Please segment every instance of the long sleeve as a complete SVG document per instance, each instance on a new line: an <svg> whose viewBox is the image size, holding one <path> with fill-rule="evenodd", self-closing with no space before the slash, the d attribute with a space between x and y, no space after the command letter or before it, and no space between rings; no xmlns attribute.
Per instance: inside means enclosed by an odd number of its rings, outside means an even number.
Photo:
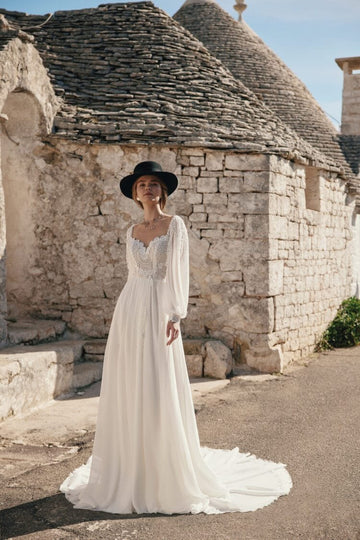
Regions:
<svg viewBox="0 0 360 540"><path fill-rule="evenodd" d="M189 290L189 247L188 234L183 220L178 216L173 217L174 222L169 241L167 276L166 278L167 286L166 312L171 319L176 318L180 319L186 317L188 304Z"/></svg>

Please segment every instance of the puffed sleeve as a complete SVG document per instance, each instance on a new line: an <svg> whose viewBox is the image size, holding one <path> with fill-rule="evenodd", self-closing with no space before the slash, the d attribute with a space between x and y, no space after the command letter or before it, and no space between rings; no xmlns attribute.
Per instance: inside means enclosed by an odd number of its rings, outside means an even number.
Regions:
<svg viewBox="0 0 360 540"><path fill-rule="evenodd" d="M167 284L166 303L166 312L170 320L177 320L186 317L188 304L189 290L189 245L187 229L183 220L178 216L174 216L170 236L169 241L168 260L166 280Z"/></svg>

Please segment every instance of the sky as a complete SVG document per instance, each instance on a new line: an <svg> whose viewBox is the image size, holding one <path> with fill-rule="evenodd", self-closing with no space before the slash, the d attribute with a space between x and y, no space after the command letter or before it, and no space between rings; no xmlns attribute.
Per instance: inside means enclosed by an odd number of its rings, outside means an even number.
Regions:
<svg viewBox="0 0 360 540"><path fill-rule="evenodd" d="M360 56L360 0L246 0L248 6L242 17L246 22L304 83L335 125L339 128L341 121L341 113L343 74L334 59L352 56ZM95 7L102 3L115 3L104 0L46 0L0 0L0 7L10 10L14 10L34 14L50 13L58 10L79 9ZM155 5L172 15L180 8L185 0L152 0ZM234 0L217 0L218 4L237 20L238 15L233 8Z"/></svg>

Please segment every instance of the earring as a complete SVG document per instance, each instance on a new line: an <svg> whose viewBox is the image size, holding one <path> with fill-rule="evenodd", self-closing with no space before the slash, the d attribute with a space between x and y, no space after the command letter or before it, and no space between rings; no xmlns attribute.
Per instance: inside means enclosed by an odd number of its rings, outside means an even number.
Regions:
<svg viewBox="0 0 360 540"><path fill-rule="evenodd" d="M140 201L140 199L141 198L137 197L137 200Z"/></svg>

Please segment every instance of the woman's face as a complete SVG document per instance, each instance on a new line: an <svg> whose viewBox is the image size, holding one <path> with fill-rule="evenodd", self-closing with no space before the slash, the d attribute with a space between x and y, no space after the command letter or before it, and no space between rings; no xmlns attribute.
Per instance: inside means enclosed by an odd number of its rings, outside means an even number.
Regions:
<svg viewBox="0 0 360 540"><path fill-rule="evenodd" d="M136 188L136 194L142 204L152 202L158 203L161 199L162 191L160 183L156 176L150 175L145 175L137 179L135 186Z"/></svg>

